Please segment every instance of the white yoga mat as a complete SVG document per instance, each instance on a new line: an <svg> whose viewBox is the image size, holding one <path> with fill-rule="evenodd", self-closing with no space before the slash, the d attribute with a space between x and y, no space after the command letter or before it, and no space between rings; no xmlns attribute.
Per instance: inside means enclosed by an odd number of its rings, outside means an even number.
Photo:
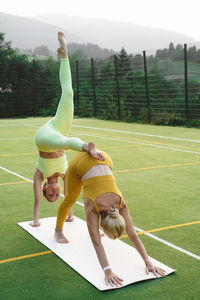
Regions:
<svg viewBox="0 0 200 300"><path fill-rule="evenodd" d="M28 224L31 221L18 223L19 225L39 241L46 246L71 267L97 288L102 291L112 289L117 287L106 286L104 279L104 273L101 268L99 263L89 235L86 222L76 217L74 222L64 224L64 232L70 243L64 244L57 243L54 238L54 233L56 221L56 217L47 218L41 219L41 226L37 227L32 227ZM111 240L105 236L101 239L106 252L109 263L112 267L112 271L120 277L124 279L123 286L125 286L140 281L157 278L151 273L146 276L144 262L138 253L135 248L119 240ZM166 275L176 271L152 258L151 259L153 264L162 268L167 271Z"/></svg>

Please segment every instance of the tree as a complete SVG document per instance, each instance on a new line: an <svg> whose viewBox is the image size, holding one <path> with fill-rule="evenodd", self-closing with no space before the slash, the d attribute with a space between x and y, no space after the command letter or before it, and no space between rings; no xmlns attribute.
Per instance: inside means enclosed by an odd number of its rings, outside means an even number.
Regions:
<svg viewBox="0 0 200 300"><path fill-rule="evenodd" d="M168 53L171 55L175 48L173 43L171 42L169 46Z"/></svg>
<svg viewBox="0 0 200 300"><path fill-rule="evenodd" d="M123 46L122 48L118 55L117 54L118 60L118 72L120 77L123 77L127 72L131 71L130 62L130 55L129 57L125 49L124 48Z"/></svg>
<svg viewBox="0 0 200 300"><path fill-rule="evenodd" d="M9 84L7 76L8 64L9 59L15 52L11 47L11 42L5 42L5 35L4 33L0 33L0 88L1 92L9 88Z"/></svg>
<svg viewBox="0 0 200 300"><path fill-rule="evenodd" d="M36 47L34 48L33 53L35 55L51 56L50 55L50 51L47 46L41 45L43 46Z"/></svg>
<svg viewBox="0 0 200 300"><path fill-rule="evenodd" d="M133 63L134 69L138 70L142 69L142 71L144 67L143 56L139 54L136 54L133 59Z"/></svg>
<svg viewBox="0 0 200 300"><path fill-rule="evenodd" d="M195 44L194 46L189 48L187 52L187 54L188 60L192 61L196 61L197 53Z"/></svg>
<svg viewBox="0 0 200 300"><path fill-rule="evenodd" d="M151 66L156 65L158 60L156 59L157 58L152 55L151 54L148 58L147 56L147 62L149 66Z"/></svg>
<svg viewBox="0 0 200 300"><path fill-rule="evenodd" d="M168 49L166 48L162 49L158 49L156 52L156 58L160 59L164 59L168 57Z"/></svg>
<svg viewBox="0 0 200 300"><path fill-rule="evenodd" d="M181 61L184 59L184 55L183 46L181 44L177 44L179 45L176 45L175 49L172 54L172 60L177 61Z"/></svg>

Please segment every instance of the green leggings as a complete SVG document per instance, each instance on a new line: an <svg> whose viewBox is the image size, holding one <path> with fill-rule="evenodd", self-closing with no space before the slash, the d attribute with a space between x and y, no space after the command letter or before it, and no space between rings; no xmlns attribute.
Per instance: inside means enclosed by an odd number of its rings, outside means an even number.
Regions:
<svg viewBox="0 0 200 300"><path fill-rule="evenodd" d="M71 76L70 67L68 58L61 58L60 70L59 74L62 92L61 98L59 103L55 117L49 121L37 131L35 138L36 145L40 151L47 152L53 152L57 150L65 150L70 149L74 150L81 151L84 142L78 138L69 138L65 137L69 134L71 128L73 117L74 108L73 103L73 94Z"/></svg>

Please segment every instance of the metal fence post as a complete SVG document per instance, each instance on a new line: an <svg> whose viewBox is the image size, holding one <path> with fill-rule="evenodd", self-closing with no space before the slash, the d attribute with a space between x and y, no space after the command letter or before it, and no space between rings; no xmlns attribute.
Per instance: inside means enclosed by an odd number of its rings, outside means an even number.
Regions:
<svg viewBox="0 0 200 300"><path fill-rule="evenodd" d="M96 101L96 94L95 85L95 81L94 66L94 61L92 57L91 60L91 66L92 82L93 95L94 109L94 116L96 117L97 112Z"/></svg>
<svg viewBox="0 0 200 300"><path fill-rule="evenodd" d="M116 88L117 96L118 112L118 118L121 119L121 115L120 100L120 92L119 88L118 73L118 68L117 55L114 55L114 59L115 73Z"/></svg>
<svg viewBox="0 0 200 300"><path fill-rule="evenodd" d="M32 96L33 106L32 105L33 111L33 115L37 115L37 110L38 106L37 108L38 105L36 101L36 97L35 93L36 89L35 84L35 67L36 69L35 63L35 59L33 59L32 62L32 74L33 84L33 88L31 92L32 92ZM29 109L31 108L28 108L27 110L28 112L28 116L29 114ZM29 105L28 107L30 107Z"/></svg>
<svg viewBox="0 0 200 300"><path fill-rule="evenodd" d="M77 89L76 94L76 99L77 113L79 109L79 63L77 59L76 61L76 91Z"/></svg>
<svg viewBox="0 0 200 300"><path fill-rule="evenodd" d="M187 126L189 126L189 107L188 90L188 72L187 55L187 44L184 44L184 77L185 93L185 115L187 123Z"/></svg>
<svg viewBox="0 0 200 300"><path fill-rule="evenodd" d="M146 57L146 52L144 49L143 54L144 68L145 78L146 94L147 105L148 115L148 120L149 124L151 122L151 118L150 103L149 89L148 80L147 66Z"/></svg>

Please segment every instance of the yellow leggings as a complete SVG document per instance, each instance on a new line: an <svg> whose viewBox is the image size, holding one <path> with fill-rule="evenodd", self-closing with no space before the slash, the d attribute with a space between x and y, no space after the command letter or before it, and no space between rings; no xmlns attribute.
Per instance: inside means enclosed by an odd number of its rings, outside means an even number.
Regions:
<svg viewBox="0 0 200 300"><path fill-rule="evenodd" d="M83 186L84 198L88 198L92 200L98 213L98 209L95 200L98 195L111 192L118 194L121 198L122 203L122 196L116 185L114 178L112 175L99 176L87 179L82 182L81 179L85 173L89 171L93 166L100 164L108 165L112 169L113 164L111 158L104 152L102 152L105 158L105 161L100 161L91 157L90 155L84 152L80 152L74 156L69 165L67 173L67 193L63 201L60 205L58 209L57 221L56 228L62 229L66 218L71 208L77 200L80 194Z"/></svg>

